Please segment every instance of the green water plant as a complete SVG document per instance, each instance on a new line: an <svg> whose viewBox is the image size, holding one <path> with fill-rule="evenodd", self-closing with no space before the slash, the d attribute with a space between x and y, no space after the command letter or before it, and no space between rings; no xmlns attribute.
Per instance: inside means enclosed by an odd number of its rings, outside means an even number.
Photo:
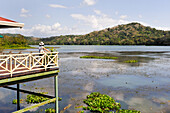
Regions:
<svg viewBox="0 0 170 113"><path fill-rule="evenodd" d="M139 61L137 60L128 60L123 62L127 63L137 63Z"/></svg>
<svg viewBox="0 0 170 113"><path fill-rule="evenodd" d="M99 92L94 92L87 96L87 99L84 100L84 103L88 105L87 107L83 106L83 110L89 110L93 112L101 112L101 113L117 110L119 110L121 107L120 103L116 102L115 101L112 97L109 96L104 94L100 94Z"/></svg>
<svg viewBox="0 0 170 113"><path fill-rule="evenodd" d="M103 56L82 56L79 58L83 58L96 59L117 59L119 57L115 57Z"/></svg>
<svg viewBox="0 0 170 113"><path fill-rule="evenodd" d="M122 109L118 111L115 112L118 113L142 113L140 111L134 110L130 110Z"/></svg>
<svg viewBox="0 0 170 113"><path fill-rule="evenodd" d="M84 113L83 109L82 111L78 111L77 113Z"/></svg>
<svg viewBox="0 0 170 113"><path fill-rule="evenodd" d="M17 104L17 99L13 99L12 102L12 104ZM23 99L20 99L20 103L23 103Z"/></svg>
<svg viewBox="0 0 170 113"><path fill-rule="evenodd" d="M129 110L121 109L121 104L117 102L111 97L109 95L98 93L100 92L94 92L89 95L87 95L87 99L84 100L84 103L88 106L83 106L83 108L82 106L83 110L90 110L91 112L106 113L114 113L112 112L121 113L141 113L140 111L134 110Z"/></svg>
<svg viewBox="0 0 170 113"><path fill-rule="evenodd" d="M17 104L17 99L13 99L12 104Z"/></svg>
<svg viewBox="0 0 170 113"><path fill-rule="evenodd" d="M53 108L47 108L46 110L45 108L45 113L55 113L55 109Z"/></svg>
<svg viewBox="0 0 170 113"><path fill-rule="evenodd" d="M26 101L28 104L31 103L40 103L44 101L49 100L49 98L41 96L36 96L38 95L29 94L31 95L27 95ZM48 92L42 92L39 94L48 94ZM61 101L63 99L59 97L58 96L58 101Z"/></svg>
<svg viewBox="0 0 170 113"><path fill-rule="evenodd" d="M42 97L44 96L39 96L31 94L29 95L27 95L26 102L29 103L40 103L49 99L50 98ZM42 92L41 94L43 94Z"/></svg>

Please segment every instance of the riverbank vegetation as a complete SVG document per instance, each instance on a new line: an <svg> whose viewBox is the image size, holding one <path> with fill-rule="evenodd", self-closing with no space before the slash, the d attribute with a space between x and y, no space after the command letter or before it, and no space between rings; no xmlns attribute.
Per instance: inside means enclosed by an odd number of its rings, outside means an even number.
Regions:
<svg viewBox="0 0 170 113"><path fill-rule="evenodd" d="M139 61L135 60L128 60L123 62L127 63L137 63Z"/></svg>
<svg viewBox="0 0 170 113"><path fill-rule="evenodd" d="M22 36L24 37L24 40L17 40L19 41L23 41L27 40L26 42L30 45L37 45L42 41L47 45L166 45L170 45L170 31L157 30L157 29L149 27L150 26L145 26L139 23L135 22L132 23L119 25L111 28L107 28L99 31L94 31L90 33L83 35L67 35L55 36L44 38L40 38L29 36L31 37L26 36ZM16 37L19 34L4 34L4 36ZM21 45L23 46L21 47L25 47L27 45L22 45L24 43L19 43L19 45L10 45L10 47L15 47ZM5 47L8 47L8 45L5 45ZM25 41L24 44L26 44Z"/></svg>
<svg viewBox="0 0 170 113"><path fill-rule="evenodd" d="M24 38L24 36L18 34L18 35L11 36L10 34L10 36L6 35L2 35L4 36L0 38L0 48L3 49L26 49L31 48L28 44L27 40Z"/></svg>
<svg viewBox="0 0 170 113"><path fill-rule="evenodd" d="M83 58L94 59L117 59L119 57L114 57L102 56L82 56L79 58Z"/></svg>

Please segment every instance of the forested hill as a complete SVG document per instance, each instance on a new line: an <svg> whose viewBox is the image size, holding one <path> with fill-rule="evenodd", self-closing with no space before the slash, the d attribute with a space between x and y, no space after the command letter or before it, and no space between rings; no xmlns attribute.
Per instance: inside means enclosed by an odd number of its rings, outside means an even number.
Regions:
<svg viewBox="0 0 170 113"><path fill-rule="evenodd" d="M0 34L1 38L0 36L0 50L5 49L23 49L30 48L30 46L29 46L27 41L23 35L17 34Z"/></svg>
<svg viewBox="0 0 170 113"><path fill-rule="evenodd" d="M130 24L120 25L111 28L107 28L103 30L91 32L91 33L84 35L72 35L60 36L56 36L48 38L42 38L36 41L42 41L48 44L57 45L55 44L64 45L170 45L170 31L157 30L148 26L144 26L139 23L128 23ZM36 43L31 43L34 44Z"/></svg>
<svg viewBox="0 0 170 113"><path fill-rule="evenodd" d="M170 45L170 31L157 30L148 26L141 25L140 23L128 23L130 24L120 25L111 28L107 28L103 30L91 32L91 33L84 35L75 35L55 36L47 38L43 38L25 37L25 38L30 46L31 45L37 44L41 41L42 41L46 44L51 45Z"/></svg>

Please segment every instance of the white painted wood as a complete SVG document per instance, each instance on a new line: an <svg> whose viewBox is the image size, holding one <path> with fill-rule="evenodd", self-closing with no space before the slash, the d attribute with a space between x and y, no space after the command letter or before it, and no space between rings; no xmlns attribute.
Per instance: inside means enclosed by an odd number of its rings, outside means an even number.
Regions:
<svg viewBox="0 0 170 113"><path fill-rule="evenodd" d="M37 70L44 69L54 68L58 67L58 52L50 52L46 53L38 53L22 54L14 54L4 55L0 55L0 72L1 72L0 76L7 75L9 75L10 74L12 78L13 73L14 74L25 72Z"/></svg>

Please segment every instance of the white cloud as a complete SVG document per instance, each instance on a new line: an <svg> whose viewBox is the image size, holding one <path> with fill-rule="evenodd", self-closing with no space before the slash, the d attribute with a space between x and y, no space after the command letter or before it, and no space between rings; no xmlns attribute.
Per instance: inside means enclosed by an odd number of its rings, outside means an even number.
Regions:
<svg viewBox="0 0 170 113"><path fill-rule="evenodd" d="M30 11L23 8L21 10L20 17L31 17L32 15L28 13Z"/></svg>
<svg viewBox="0 0 170 113"><path fill-rule="evenodd" d="M20 17L31 17L33 15L29 14L20 14Z"/></svg>
<svg viewBox="0 0 170 113"><path fill-rule="evenodd" d="M48 14L44 16L47 18L51 18L52 17Z"/></svg>
<svg viewBox="0 0 170 113"><path fill-rule="evenodd" d="M29 11L23 8L21 9L21 13L28 13Z"/></svg>
<svg viewBox="0 0 170 113"><path fill-rule="evenodd" d="M3 33L11 33L22 34L26 36L44 37L56 36L59 35L67 35L72 34L76 35L90 33L91 31L98 30L106 28L111 27L122 24L126 24L131 22L133 21L118 20L113 19L107 16L108 17L97 16L91 15L85 16L81 14L72 14L71 16L76 19L80 21L79 25L75 25L71 27L66 26L62 26L61 24L57 22L51 25L47 25L39 24L35 25L30 28L16 29L0 29L0 32ZM170 30L170 28L166 27L155 27L153 28L164 30ZM146 26L150 26L151 25L142 22L136 21L137 22L141 23L141 24ZM86 25L90 28L86 29L85 30ZM83 23L84 25L82 27L80 23Z"/></svg>
<svg viewBox="0 0 170 113"><path fill-rule="evenodd" d="M170 27L153 27L159 30L161 30L170 31Z"/></svg>
<svg viewBox="0 0 170 113"><path fill-rule="evenodd" d="M95 13L99 15L101 14L101 11L99 10L94 10Z"/></svg>
<svg viewBox="0 0 170 113"><path fill-rule="evenodd" d="M108 27L112 27L119 24L128 23L128 21L122 20L123 19L117 20L112 18L106 15L107 14L103 14L99 11L97 10L95 10L96 14L100 14L98 16L92 15L87 15L87 16L80 14L71 14L71 17L77 20L81 21L81 23L83 23L88 26L92 27L93 29L98 30L103 29Z"/></svg>
<svg viewBox="0 0 170 113"><path fill-rule="evenodd" d="M66 6L55 4L49 4L49 7L56 8L68 8Z"/></svg>
<svg viewBox="0 0 170 113"><path fill-rule="evenodd" d="M125 19L129 16L125 15L122 15L121 14L120 19Z"/></svg>
<svg viewBox="0 0 170 113"><path fill-rule="evenodd" d="M74 19L78 20L77 23L71 26L64 26L62 25L58 22L51 24L52 25L37 24L29 28L28 29L26 25L23 29L0 29L0 32L3 33L17 33L22 34L26 36L30 36L45 37L61 35L78 34L76 35L90 33L91 31L104 29L109 27L113 27L117 25L129 23L133 21L127 21L126 18L123 18L115 19L103 13L99 10L94 10L95 14L93 15L74 14L69 15ZM32 16L26 12L25 12L20 14L21 17L25 17ZM151 26L159 29L166 30L170 30L170 28L166 27L159 27ZM150 26L150 25L143 22L137 21L134 22L138 22L146 26ZM51 16L47 14L46 16L47 18Z"/></svg>
<svg viewBox="0 0 170 113"><path fill-rule="evenodd" d="M120 13L117 11L116 10L115 15L118 15Z"/></svg>
<svg viewBox="0 0 170 113"><path fill-rule="evenodd" d="M56 24L52 25L52 29L54 29L54 30L60 27L62 25L59 23L54 23Z"/></svg>
<svg viewBox="0 0 170 113"><path fill-rule="evenodd" d="M84 0L83 3L89 6L91 6L95 4L97 2L94 0Z"/></svg>
<svg viewBox="0 0 170 113"><path fill-rule="evenodd" d="M30 28L14 29L0 29L0 32L3 33L7 33L22 34L26 36L44 37L54 36L61 35L76 34L85 34L85 31L84 31L80 29L75 26L74 26L70 28L66 26L63 26L59 23L57 22L51 25L47 25L39 24L35 25Z"/></svg>
<svg viewBox="0 0 170 113"><path fill-rule="evenodd" d="M107 15L103 13L99 10L94 10L94 12L98 15L105 17L107 17Z"/></svg>
<svg viewBox="0 0 170 113"><path fill-rule="evenodd" d="M142 15L138 15L139 18L142 18Z"/></svg>

